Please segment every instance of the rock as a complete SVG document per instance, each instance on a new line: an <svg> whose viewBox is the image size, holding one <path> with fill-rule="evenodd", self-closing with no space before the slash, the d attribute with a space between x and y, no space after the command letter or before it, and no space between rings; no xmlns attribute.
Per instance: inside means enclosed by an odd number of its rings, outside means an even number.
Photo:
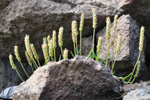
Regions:
<svg viewBox="0 0 150 100"><path fill-rule="evenodd" d="M6 88L8 87L17 85L21 83L22 82L18 75L17 74L15 70L13 70L9 63L8 58L7 60L5 59L0 59L0 69L1 67L0 72L0 92L1 92ZM17 62L16 61L16 65L19 72L25 81L27 78L22 69L19 63ZM32 72L31 71L30 67L25 63L23 63L24 66L29 75L31 75Z"/></svg>
<svg viewBox="0 0 150 100"><path fill-rule="evenodd" d="M150 82L148 81L146 82L142 82L128 85L124 86L125 96L124 95L123 100L149 100L150 98Z"/></svg>
<svg viewBox="0 0 150 100"><path fill-rule="evenodd" d="M46 0L42 1L36 0L27 1L29 0L20 1L16 0L12 0L11 2L5 9L1 11L0 16L0 47L1 45L0 52L0 57L4 57L8 56L9 53L13 51L13 49L12 49L14 45L17 45L23 50L19 52L23 55L24 55L24 43L23 41L25 34L29 34L32 42L34 42L35 46L40 54L41 56L41 45L38 44L42 44L42 37L47 36L48 34L52 35L52 31L55 30L58 32L59 27L63 26L64 28L64 47L67 47L68 49L72 49L71 30L71 22L76 19L79 23L81 13L85 13L85 25L83 35L86 36L90 35L92 31L92 13L91 8L96 8L98 19L99 21L97 25L98 27L97 29L104 26L106 16L114 16L117 12L118 14L121 12L117 7L118 4L114 2L116 0L113 0L113 5L115 5L116 6L111 6L111 2L110 0L106 0L107 4L102 0L87 0L89 1L81 0L75 0L77 1L71 0L60 0L62 1L56 0Z"/></svg>
<svg viewBox="0 0 150 100"><path fill-rule="evenodd" d="M145 36L147 41L146 42L146 52L145 50L146 58L146 63L148 67L149 71L150 69L149 65L150 66L149 58L150 60L150 51L149 53L150 49L150 34L149 36L150 30L150 25L149 27L150 21L150 0L135 0L132 4L128 5L127 5L121 8L125 11L122 13L127 13L131 15L133 19L134 19L139 23L144 26L145 26L146 31L145 32Z"/></svg>
<svg viewBox="0 0 150 100"><path fill-rule="evenodd" d="M122 15L118 20L117 30L115 34L115 43L114 50L116 47L117 39L117 35L121 34L122 38L120 53L117 55L116 60L115 69L114 69L116 74L119 76L125 76L129 74L132 70L134 65L136 62L138 55L139 39L140 27L138 23L134 20L132 19L130 15ZM106 34L105 32L106 28L105 28L101 30L97 33L97 39L98 41L98 37L101 36L103 37L103 42L101 51L99 55L99 59L102 60L107 57L107 45ZM141 74L146 72L147 74L147 67L145 63L145 46L146 42L144 42L144 49L141 55L140 61L141 63L141 69L142 73ZM88 50L86 51L90 51L92 46L92 37L89 37L85 39L82 39L86 42L83 42L84 47L83 51ZM110 61L114 60L112 58L112 48L114 47L111 47L110 52L111 53L109 59ZM113 29L111 29L111 34L113 34ZM114 41L112 36L110 40ZM86 44L91 44L91 46L87 45ZM111 24L111 27L113 27L113 24ZM113 55L116 56L116 54ZM88 40L88 43L87 42Z"/></svg>
<svg viewBox="0 0 150 100"><path fill-rule="evenodd" d="M20 84L14 91L14 93L13 100L57 100L55 99L64 100L116 100L120 98L121 94L121 84L122 84L120 80L112 76L112 75L109 69L100 63L93 60L89 58L81 56L78 56L73 59L66 60L62 60L58 62L50 62L46 65L37 69L31 77L26 81Z"/></svg>

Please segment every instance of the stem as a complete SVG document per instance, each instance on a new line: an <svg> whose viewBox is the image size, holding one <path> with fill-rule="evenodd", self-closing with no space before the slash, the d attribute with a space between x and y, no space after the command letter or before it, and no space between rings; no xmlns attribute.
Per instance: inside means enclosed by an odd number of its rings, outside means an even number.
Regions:
<svg viewBox="0 0 150 100"><path fill-rule="evenodd" d="M35 65L35 69L39 67L38 66L33 57L32 60Z"/></svg>
<svg viewBox="0 0 150 100"><path fill-rule="evenodd" d="M24 82L23 78L22 78L17 69L16 70L16 71L18 75L22 81L23 82Z"/></svg>
<svg viewBox="0 0 150 100"><path fill-rule="evenodd" d="M32 64L31 65L32 72L34 72L34 70Z"/></svg>
<svg viewBox="0 0 150 100"><path fill-rule="evenodd" d="M62 56L63 56L63 52L62 47L60 47Z"/></svg>
<svg viewBox="0 0 150 100"><path fill-rule="evenodd" d="M76 51L75 42L74 43L74 55L76 55Z"/></svg>
<svg viewBox="0 0 150 100"><path fill-rule="evenodd" d="M115 57L114 62L113 61L111 72L113 73L114 66L116 61L117 56L118 52Z"/></svg>
<svg viewBox="0 0 150 100"><path fill-rule="evenodd" d="M132 78L137 65L140 58L141 52L142 51L139 51L139 55L135 65L133 70L132 73L132 74L129 80L128 79L128 84L130 82Z"/></svg>
<svg viewBox="0 0 150 100"><path fill-rule="evenodd" d="M97 52L96 62L97 60L98 62L99 56L99 52Z"/></svg>
<svg viewBox="0 0 150 100"><path fill-rule="evenodd" d="M41 66L38 58L37 60L39 67Z"/></svg>
<svg viewBox="0 0 150 100"><path fill-rule="evenodd" d="M77 45L78 42L77 41L78 39L76 37L76 46L77 56L78 54L78 43Z"/></svg>
<svg viewBox="0 0 150 100"><path fill-rule="evenodd" d="M109 43L109 39L108 41L108 48L107 57L106 64L106 68L108 65L108 59L110 46Z"/></svg>
<svg viewBox="0 0 150 100"><path fill-rule="evenodd" d="M56 61L56 53L54 48L54 61Z"/></svg>
<svg viewBox="0 0 150 100"><path fill-rule="evenodd" d="M19 62L26 75L29 79L29 76L24 68L24 67L21 62Z"/></svg>
<svg viewBox="0 0 150 100"><path fill-rule="evenodd" d="M53 57L51 55L51 59L53 62Z"/></svg>
<svg viewBox="0 0 150 100"><path fill-rule="evenodd" d="M82 42L82 31L80 31L80 57L82 54L82 48L81 50Z"/></svg>
<svg viewBox="0 0 150 100"><path fill-rule="evenodd" d="M95 27L93 30L93 48L92 46L93 50L93 60L94 58L94 50L95 38Z"/></svg>

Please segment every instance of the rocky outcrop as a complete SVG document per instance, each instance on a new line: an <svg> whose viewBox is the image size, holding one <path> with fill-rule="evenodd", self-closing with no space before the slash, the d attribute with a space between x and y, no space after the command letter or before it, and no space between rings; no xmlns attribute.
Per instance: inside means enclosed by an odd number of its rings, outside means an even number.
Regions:
<svg viewBox="0 0 150 100"><path fill-rule="evenodd" d="M76 57L76 58L68 60L64 60L57 62L50 62L46 65L37 69L31 77L26 81L22 83L16 88L15 87L14 93L13 100L57 100L55 99L64 100L116 100L120 98L121 86L121 82L118 78L113 77L109 69L100 63L93 60L89 58L81 56Z"/></svg>
<svg viewBox="0 0 150 100"><path fill-rule="evenodd" d="M117 13L120 13L121 11L117 9L117 2L115 5L115 2L112 4L116 6L107 5L112 3L110 1L106 1L111 3L106 4L103 0L96 1L98 0L91 0L87 1L83 0L75 0L77 1L71 0L60 0L62 1L56 0L43 0L45 1L34 0L28 1L30 0L17 1L19 0L14 0L6 7L4 8L0 14L0 47L1 45L0 52L0 57L6 57L14 49L12 49L14 45L17 45L21 47L22 51L20 51L23 56L24 52L23 54L24 46L23 39L25 35L25 34L29 34L31 37L31 41L33 41L38 51L40 51L42 42L42 37L46 36L49 34L51 35L53 30L57 30L57 33L59 28L59 27L63 26L64 28L64 47L67 47L68 49L72 49L71 32L70 27L71 29L71 23L74 19L75 20L79 21L81 13L85 13L85 26L83 35L86 36L91 34L92 30L92 13L91 8L96 8L99 22L97 27L103 27L104 25L105 20L106 16L113 16Z"/></svg>
<svg viewBox="0 0 150 100"><path fill-rule="evenodd" d="M119 76L123 76L127 75L132 71L133 67L137 60L139 49L138 51L139 45L139 39L140 27L138 23L134 20L132 19L130 15L122 15L118 20L117 31L115 33L115 41L114 41L114 37L109 38L111 39L110 40L115 42L114 49L116 49L117 37L120 34L122 38L121 45L120 53L117 55L116 60L115 71ZM103 38L103 42L101 51L99 55L99 59L102 60L107 57L107 49L108 49L107 45L106 34L105 32L106 28L105 28L98 32L97 33L97 40L99 36L102 36ZM140 61L141 63L141 71L144 71L140 74L148 72L147 71L147 67L145 63L145 48L146 42L144 42L145 46L144 44L143 52L142 52ZM85 41L88 41L88 43L87 42L83 42L83 47L86 51L90 51L92 47L92 41L92 37L82 39ZM112 49L113 47L111 47L110 50L110 55L109 60L112 61L112 54L113 56ZM111 30L111 35L113 36L113 28ZM85 56L86 55L90 52L84 52ZM111 27L113 27L113 23L112 25L111 23ZM91 45L85 45L87 44L91 44ZM116 56L116 54L113 55Z"/></svg>
<svg viewBox="0 0 150 100"><path fill-rule="evenodd" d="M125 97L124 95L123 100L149 100L150 98L150 82L148 81L146 82L142 82L133 84L127 85L123 87L125 92Z"/></svg>

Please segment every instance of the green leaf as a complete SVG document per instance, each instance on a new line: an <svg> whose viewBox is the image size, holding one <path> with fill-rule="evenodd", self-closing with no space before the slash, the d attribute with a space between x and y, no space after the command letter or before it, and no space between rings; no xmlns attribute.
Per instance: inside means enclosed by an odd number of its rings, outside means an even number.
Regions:
<svg viewBox="0 0 150 100"><path fill-rule="evenodd" d="M71 50L70 52L73 58L76 56L72 53L72 52Z"/></svg>
<svg viewBox="0 0 150 100"><path fill-rule="evenodd" d="M61 59L61 54L59 57L59 62Z"/></svg>
<svg viewBox="0 0 150 100"><path fill-rule="evenodd" d="M88 56L89 57L90 57L93 51L93 48L92 48Z"/></svg>
<svg viewBox="0 0 150 100"><path fill-rule="evenodd" d="M108 58L110 56L110 52L108 56L108 57L106 57L103 61L102 59L101 63L105 62Z"/></svg>

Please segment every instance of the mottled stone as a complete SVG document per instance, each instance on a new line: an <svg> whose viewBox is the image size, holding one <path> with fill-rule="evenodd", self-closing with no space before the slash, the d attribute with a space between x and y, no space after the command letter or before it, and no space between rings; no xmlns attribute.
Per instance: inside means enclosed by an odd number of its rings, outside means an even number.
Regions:
<svg viewBox="0 0 150 100"><path fill-rule="evenodd" d="M89 58L81 56L79 58L79 56L72 59L66 60L62 60L58 62L50 62L46 65L37 69L31 77L26 81L22 83L16 88L15 87L14 93L13 100L54 100L58 99L63 100L117 100L120 98L121 94L121 81L117 78L112 76L112 75L109 69L100 63L93 60Z"/></svg>

